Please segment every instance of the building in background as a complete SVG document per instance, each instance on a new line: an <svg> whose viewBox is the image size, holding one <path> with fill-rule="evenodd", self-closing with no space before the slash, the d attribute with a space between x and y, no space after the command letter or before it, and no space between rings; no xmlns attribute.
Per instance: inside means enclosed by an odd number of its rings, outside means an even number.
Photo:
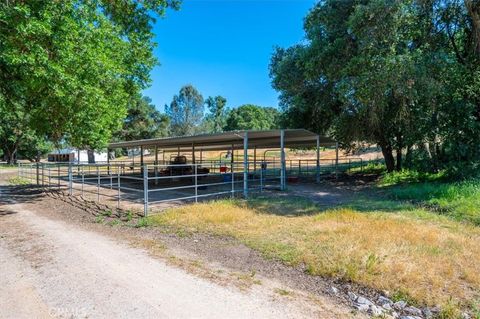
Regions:
<svg viewBox="0 0 480 319"><path fill-rule="evenodd" d="M48 162L55 162L80 163L90 163L107 162L108 158L107 152L97 152L86 150L80 150L73 148L67 148L63 149L57 150L48 154Z"/></svg>

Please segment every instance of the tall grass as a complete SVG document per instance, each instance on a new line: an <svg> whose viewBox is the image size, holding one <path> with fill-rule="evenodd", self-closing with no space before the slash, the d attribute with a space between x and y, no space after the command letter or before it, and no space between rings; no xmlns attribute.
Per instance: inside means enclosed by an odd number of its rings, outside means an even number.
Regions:
<svg viewBox="0 0 480 319"><path fill-rule="evenodd" d="M460 308L479 297L480 281L480 244L480 229L457 223L422 210L384 213L374 211L366 213L346 208L329 210L321 212L307 202L293 201L287 210L296 212L288 215L275 202L271 205L266 201L251 202L233 201L222 201L179 207L148 218L151 225L163 225L183 233L201 232L234 237L251 247L262 252L266 257L279 259L290 265L304 264L311 274L337 278L362 284L376 289L402 293L422 304L449 306L453 304Z"/></svg>
<svg viewBox="0 0 480 319"><path fill-rule="evenodd" d="M465 221L480 226L480 179L476 178L460 181L451 180L451 179L444 170L438 173L427 173L410 170L405 170L398 172L387 173L383 175L378 184L381 189L385 190L390 199L398 201L408 201L414 204L422 206L434 212L448 216L458 221Z"/></svg>
<svg viewBox="0 0 480 319"><path fill-rule="evenodd" d="M392 198L398 200L408 200L413 201L439 213L444 214L459 221L468 221L480 227L480 180L471 180L469 181L447 183L433 182L426 182L393 187L388 191Z"/></svg>

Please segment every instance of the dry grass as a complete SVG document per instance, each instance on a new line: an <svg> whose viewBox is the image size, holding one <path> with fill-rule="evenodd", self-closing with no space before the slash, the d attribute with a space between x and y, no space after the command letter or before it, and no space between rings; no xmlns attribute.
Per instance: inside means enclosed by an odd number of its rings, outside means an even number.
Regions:
<svg viewBox="0 0 480 319"><path fill-rule="evenodd" d="M480 291L480 229L465 225L422 211L402 211L394 213L360 212L350 209L328 210L324 212L314 211L308 203L293 201L290 207L284 204L272 206L233 201L220 201L175 208L161 214L150 217L149 222L168 226L188 233L198 231L235 237L251 247L260 251L268 257L278 258L291 265L304 263L310 273L349 280L374 288L411 298L419 303L431 305L440 305L447 309L453 306L462 308L469 307L478 300Z"/></svg>

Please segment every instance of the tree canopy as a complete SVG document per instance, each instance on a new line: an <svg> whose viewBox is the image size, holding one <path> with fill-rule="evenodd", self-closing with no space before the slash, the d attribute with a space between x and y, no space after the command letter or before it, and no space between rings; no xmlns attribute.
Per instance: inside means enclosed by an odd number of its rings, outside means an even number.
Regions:
<svg viewBox="0 0 480 319"><path fill-rule="evenodd" d="M202 121L204 113L204 100L202 96L198 91L198 90L191 85L186 85L180 89L179 94L174 96L172 102L168 105L165 106L165 111L170 120L170 131L172 135L176 136L191 135L195 133Z"/></svg>
<svg viewBox="0 0 480 319"><path fill-rule="evenodd" d="M210 113L206 116L205 121L209 124L211 132L221 132L225 126L226 116L227 112L226 107L227 100L221 96L217 96L213 97L209 96L205 101L205 103Z"/></svg>
<svg viewBox="0 0 480 319"><path fill-rule="evenodd" d="M19 145L28 130L40 137L46 137L58 144L63 140L76 147L101 148L110 140L112 133L120 127L126 114L129 98L137 93L150 82L149 72L157 62L153 54L153 40L152 25L156 15L163 15L167 7L177 8L177 0L113 1L86 0L43 1L29 0L0 2L0 111L18 117L17 128L9 138L16 140L13 144Z"/></svg>
<svg viewBox="0 0 480 319"><path fill-rule="evenodd" d="M164 137L168 135L169 121L168 117L164 114L160 113L152 103L152 100L148 97L138 94L130 99L127 114L123 124L122 129L115 133L115 138L120 141L147 139L160 137Z"/></svg>
<svg viewBox="0 0 480 319"><path fill-rule="evenodd" d="M278 128L278 122L279 112L275 108L269 107L262 107L255 105L247 104L238 107L229 111L226 120L225 129L226 131L233 130L261 130Z"/></svg>
<svg viewBox="0 0 480 319"><path fill-rule="evenodd" d="M480 3L476 1L404 0L396 1L360 0L325 0L317 3L308 14L304 24L306 41L287 49L277 48L272 58L270 69L273 86L281 92L281 101L284 112L282 119L285 124L292 127L306 127L320 133L332 133L346 148L351 147L357 142L374 142L381 147L388 170L401 169L403 161L402 154L406 152L408 160L414 151L427 167L437 169L442 165L452 166L478 159L480 132L480 70L478 45L480 41Z"/></svg>

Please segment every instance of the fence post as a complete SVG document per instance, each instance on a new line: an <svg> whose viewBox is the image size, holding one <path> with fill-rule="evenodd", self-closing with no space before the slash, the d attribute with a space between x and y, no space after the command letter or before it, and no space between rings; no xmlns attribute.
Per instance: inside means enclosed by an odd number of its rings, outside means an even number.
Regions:
<svg viewBox="0 0 480 319"><path fill-rule="evenodd" d="M97 176L97 200L99 203L100 195L100 177L99 168L100 167L96 166Z"/></svg>
<svg viewBox="0 0 480 319"><path fill-rule="evenodd" d="M120 182L120 167L117 167L117 187L118 191L117 204L117 208L120 208L120 198L121 194L120 189L121 191Z"/></svg>
<svg viewBox="0 0 480 319"><path fill-rule="evenodd" d="M340 143L336 142L335 149L336 156L335 161L335 174L337 180L338 178L338 169L339 153L339 144Z"/></svg>
<svg viewBox="0 0 480 319"><path fill-rule="evenodd" d="M48 186L50 189L51 185L51 168L49 165L48 170Z"/></svg>
<svg viewBox="0 0 480 319"><path fill-rule="evenodd" d="M68 181L69 195L72 195L73 193L73 183L72 178L73 180L72 171L72 167L70 163L69 162L68 171Z"/></svg>
<svg viewBox="0 0 480 319"><path fill-rule="evenodd" d="M148 215L148 165L145 165L142 167L143 171L144 189L144 217L147 217Z"/></svg>
<svg viewBox="0 0 480 319"><path fill-rule="evenodd" d="M82 178L81 193L82 198L84 195L84 166L82 166Z"/></svg>
<svg viewBox="0 0 480 319"><path fill-rule="evenodd" d="M42 183L42 187L44 187L45 182L44 169L44 165L42 162L41 169Z"/></svg>
<svg viewBox="0 0 480 319"><path fill-rule="evenodd" d="M246 199L248 196L248 174L249 176L248 167L248 131L245 131L243 141L244 156L243 157L243 194Z"/></svg>
<svg viewBox="0 0 480 319"><path fill-rule="evenodd" d="M58 180L57 186L59 190L60 188L60 164L57 164L57 182Z"/></svg>
<svg viewBox="0 0 480 319"><path fill-rule="evenodd" d="M195 174L194 178L195 182L195 201L197 204L198 200L198 173L197 164L193 164L194 166L194 170Z"/></svg>
<svg viewBox="0 0 480 319"><path fill-rule="evenodd" d="M16 164L18 165L18 178L21 178L22 177L21 172L21 167L20 163Z"/></svg>
<svg viewBox="0 0 480 319"><path fill-rule="evenodd" d="M113 176L111 171L110 164L108 164L108 172L110 179L110 188L112 191L113 187Z"/></svg>
<svg viewBox="0 0 480 319"><path fill-rule="evenodd" d="M232 160L231 165L231 196L233 199L235 190L234 173L234 163Z"/></svg>

